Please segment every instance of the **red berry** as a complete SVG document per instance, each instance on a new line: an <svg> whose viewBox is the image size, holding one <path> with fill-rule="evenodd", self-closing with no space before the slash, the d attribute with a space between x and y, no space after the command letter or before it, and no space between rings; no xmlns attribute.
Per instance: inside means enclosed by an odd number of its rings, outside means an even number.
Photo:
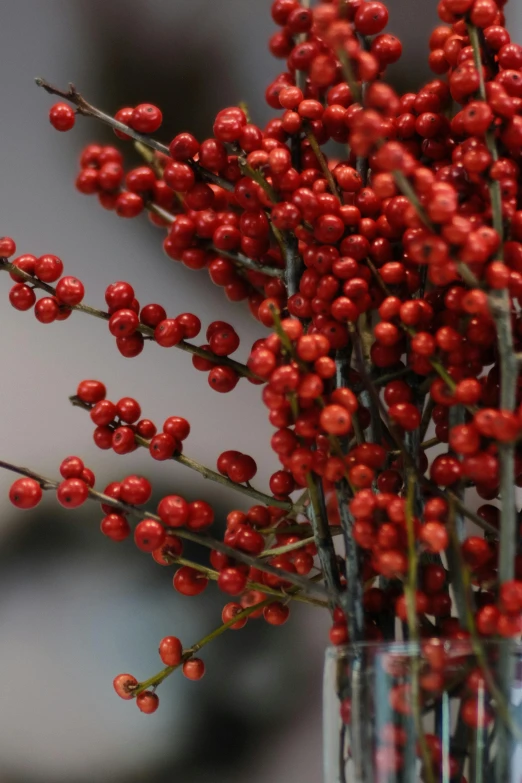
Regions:
<svg viewBox="0 0 522 783"><path fill-rule="evenodd" d="M239 595L245 590L247 583L247 574L242 569L235 567L229 567L221 570L219 574L217 582L218 586L222 591L231 595Z"/></svg>
<svg viewBox="0 0 522 783"><path fill-rule="evenodd" d="M152 488L150 482L142 476L134 475L130 475L123 479L120 486L120 499L125 502L134 505L141 505L145 503L149 500L152 493Z"/></svg>
<svg viewBox="0 0 522 783"><path fill-rule="evenodd" d="M12 504L18 508L23 509L30 509L35 507L40 501L42 497L42 490L41 486L35 479L24 477L16 480L11 486L9 493L9 498Z"/></svg>
<svg viewBox="0 0 522 783"><path fill-rule="evenodd" d="M135 297L134 290L129 283L122 281L118 281L108 286L105 293L105 299L110 311L113 312L125 308L130 308Z"/></svg>
<svg viewBox="0 0 522 783"><path fill-rule="evenodd" d="M186 419L176 416L172 416L165 420L163 427L163 431L179 441L182 441L186 439L190 433L190 424Z"/></svg>
<svg viewBox="0 0 522 783"><path fill-rule="evenodd" d="M166 666L177 666L181 661L183 649L180 640L174 636L167 636L160 641L159 648L159 654L162 661Z"/></svg>
<svg viewBox="0 0 522 783"><path fill-rule="evenodd" d="M127 309L121 309L112 314L109 320L109 331L116 337L126 337L132 335L137 329L139 325L139 317L133 310Z"/></svg>
<svg viewBox="0 0 522 783"><path fill-rule="evenodd" d="M160 433L152 437L149 446L149 452L153 458L159 461L170 459L179 448L178 440L166 433Z"/></svg>
<svg viewBox="0 0 522 783"><path fill-rule="evenodd" d="M126 218L133 218L138 216L144 210L144 199L138 194L133 192L123 191L118 194L114 203L114 208L119 217Z"/></svg>
<svg viewBox="0 0 522 783"><path fill-rule="evenodd" d="M171 347L177 345L183 338L183 330L181 325L174 319L163 319L156 327L154 333L154 338L159 345L163 347Z"/></svg>
<svg viewBox="0 0 522 783"><path fill-rule="evenodd" d="M0 237L0 258L8 258L12 256L16 251L16 245L13 239L10 237L2 236L4 237Z"/></svg>
<svg viewBox="0 0 522 783"><path fill-rule="evenodd" d="M129 336L118 337L116 340L116 345L120 353L127 358L132 358L138 355L143 351L144 345L144 339L142 333L136 332Z"/></svg>
<svg viewBox="0 0 522 783"><path fill-rule="evenodd" d="M230 602L223 607L222 614L222 619L223 623L231 622L235 617L243 611L243 607L241 604ZM233 624L229 626L231 630L238 630L244 627L248 621L248 617L244 617Z"/></svg>
<svg viewBox="0 0 522 783"><path fill-rule="evenodd" d="M211 506L206 502L202 500L197 500L189 503L189 507L188 518L186 524L189 529L199 531L203 530L211 526L214 520L214 512Z"/></svg>
<svg viewBox="0 0 522 783"><path fill-rule="evenodd" d="M70 276L62 277L59 281L56 287L56 295L59 301L70 306L78 305L83 299L85 291L83 284L77 278Z"/></svg>
<svg viewBox="0 0 522 783"><path fill-rule="evenodd" d="M63 262L57 256L51 255L42 255L37 260L35 264L34 274L42 281L48 283L52 283L59 279L63 272Z"/></svg>
<svg viewBox="0 0 522 783"><path fill-rule="evenodd" d="M59 311L59 303L55 297L43 297L37 301L34 308L35 316L39 322L46 324L54 322L57 319Z"/></svg>
<svg viewBox="0 0 522 783"><path fill-rule="evenodd" d="M124 397L119 400L116 405L116 410L117 414L122 421L129 424L132 424L140 418L141 414L141 408L138 402L134 398Z"/></svg>
<svg viewBox="0 0 522 783"><path fill-rule="evenodd" d="M90 404L96 403L105 398L106 394L106 387L102 382L95 380L82 380L78 386L76 393L79 399Z"/></svg>
<svg viewBox="0 0 522 783"><path fill-rule="evenodd" d="M93 422L98 426L105 426L111 423L117 417L117 410L116 405L107 399L103 399L96 403L90 410L90 416Z"/></svg>
<svg viewBox="0 0 522 783"><path fill-rule="evenodd" d="M166 319L166 312L162 306L158 304L149 304L141 308L140 315L140 322L154 329L162 320Z"/></svg>
<svg viewBox="0 0 522 783"><path fill-rule="evenodd" d="M131 107L124 107L119 109L114 116L115 120L125 125L130 126L130 122L134 109ZM117 129L113 129L116 136L123 140L127 140L131 138L130 136L122 131Z"/></svg>
<svg viewBox="0 0 522 783"><path fill-rule="evenodd" d="M16 267L29 275L34 276L37 257L27 254L18 257L11 262ZM12 271L9 274L12 280L16 282L23 282L26 278Z"/></svg>
<svg viewBox="0 0 522 783"><path fill-rule="evenodd" d="M130 119L129 124L132 128L140 133L149 134L158 130L162 123L162 113L159 108L151 104L140 104L134 109Z"/></svg>
<svg viewBox="0 0 522 783"><path fill-rule="evenodd" d="M158 505L157 513L165 524L172 527L182 527L188 521L190 508L186 500L178 495L170 495L163 498Z"/></svg>
<svg viewBox="0 0 522 783"><path fill-rule="evenodd" d="M182 555L183 551L183 545L181 540L179 537L172 535L167 535L162 545L152 552L153 559L160 565L165 566L172 564L176 559Z"/></svg>
<svg viewBox="0 0 522 783"><path fill-rule="evenodd" d="M226 393L232 391L237 384L239 377L235 370L227 366L214 366L212 370L209 372L208 381L210 386L216 391L222 393Z"/></svg>
<svg viewBox="0 0 522 783"><path fill-rule="evenodd" d="M72 129L75 123L75 112L72 107L65 103L61 102L53 105L49 112L49 119L52 125L56 130L64 132Z"/></svg>
<svg viewBox="0 0 522 783"><path fill-rule="evenodd" d="M89 491L89 487L84 481L79 478L69 478L61 482L57 489L57 498L59 503L66 508L75 508L83 504L88 497Z"/></svg>
<svg viewBox="0 0 522 783"><path fill-rule="evenodd" d="M9 293L9 300L11 305L16 309L20 311L25 311L31 309L36 301L36 296L33 289L23 283L16 283L11 289Z"/></svg>
<svg viewBox="0 0 522 783"><path fill-rule="evenodd" d="M354 21L356 29L363 36L374 35L381 32L388 22L388 11L382 2L365 2L360 4L356 12Z"/></svg>
<svg viewBox="0 0 522 783"><path fill-rule="evenodd" d="M173 580L174 588L183 595L190 596L194 596L203 592L207 586L208 582L208 578L203 574L188 566L183 566L176 571Z"/></svg>
<svg viewBox="0 0 522 783"><path fill-rule="evenodd" d="M123 541L131 534L130 526L127 520L123 515L116 513L110 513L103 518L100 525L100 529L103 534L114 541Z"/></svg>
<svg viewBox="0 0 522 783"><path fill-rule="evenodd" d="M126 674L120 674L115 677L113 681L113 686L118 696L125 700L131 700L133 697L133 691L138 684L138 680L132 675L124 673Z"/></svg>
<svg viewBox="0 0 522 783"><path fill-rule="evenodd" d="M182 327L184 339L193 339L198 335L201 329L201 321L197 316L191 313L183 313L177 316L176 320L181 327Z"/></svg>
<svg viewBox="0 0 522 783"><path fill-rule="evenodd" d="M264 608L263 612L263 616L266 622L272 625L282 625L288 620L290 612L289 608L287 605L277 602L273 602Z"/></svg>
<svg viewBox="0 0 522 783"><path fill-rule="evenodd" d="M61 462L59 470L63 478L80 478L85 467L83 462L78 456L71 456L66 458Z"/></svg>
<svg viewBox="0 0 522 783"><path fill-rule="evenodd" d="M152 552L161 546L165 540L166 536L165 528L157 521L150 519L145 519L138 523L134 531L134 540L137 547L145 552Z"/></svg>
<svg viewBox="0 0 522 783"><path fill-rule="evenodd" d="M146 714L151 714L155 712L158 708L159 704L159 698L156 693L149 691L142 691L136 698L136 703L140 711Z"/></svg>
<svg viewBox="0 0 522 783"><path fill-rule="evenodd" d="M169 146L169 150L173 160L184 161L192 158L198 154L200 145L196 138L189 133L184 132L177 135L171 142Z"/></svg>
<svg viewBox="0 0 522 783"><path fill-rule="evenodd" d="M193 657L186 661L183 665L182 671L184 676L188 679L196 681L200 679L204 676L205 670L205 666L204 662L200 659Z"/></svg>
<svg viewBox="0 0 522 783"><path fill-rule="evenodd" d="M333 405L327 405L322 411L320 417L320 422L321 426L327 433L338 436L348 434L352 428L351 416L347 409L340 405L335 404Z"/></svg>

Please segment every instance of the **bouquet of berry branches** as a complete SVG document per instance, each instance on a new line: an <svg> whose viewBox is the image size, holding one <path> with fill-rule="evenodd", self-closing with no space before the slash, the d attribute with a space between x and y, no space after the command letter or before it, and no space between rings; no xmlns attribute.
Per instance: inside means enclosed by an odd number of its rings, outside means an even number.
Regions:
<svg viewBox="0 0 522 783"><path fill-rule="evenodd" d="M161 303L140 303L130 281L109 282L103 310L85 303L82 281L67 275L58 256L18 255L12 238L0 238L0 268L11 276L10 303L45 324L81 313L105 320L120 354L131 359L145 350L182 349L216 392L233 394L237 383L248 383L267 409L275 469L266 488L255 488L256 462L252 455L225 450L210 467L190 458L190 422L173 414L162 424L145 417L133 396L112 402L100 380L82 380L70 402L90 415L96 446L123 455L145 447L153 460L173 460L230 489L231 505L224 532L212 532L215 512L207 502L169 493L152 509L150 479L132 474L104 487L78 455L63 459L56 479L2 461L1 466L19 474L9 493L14 506L33 509L47 490L67 509L92 501L102 508L101 532L115 543L131 538L160 565L173 567L173 587L188 598L204 592L212 581L225 596L221 623L195 644L168 635L159 642L162 670L143 680L125 672L114 679L115 693L151 714L159 707L158 686L179 667L190 680L202 679L205 669L199 650L219 636L258 618L274 626L287 622L293 600L331 612L330 643L341 648L336 685L342 737L338 779L411 781L512 780L522 731L512 700L522 624L522 555L514 487L522 484L522 392L517 351L522 338L522 213L519 190L522 149L522 47L510 41L501 0L440 0L440 25L430 35L428 61L435 78L416 92L399 95L385 81L385 69L401 57L401 41L385 31L389 13L383 1L325 0L311 7L296 0L273 0L270 13L278 29L268 42L271 53L283 61L283 72L266 88L266 101L275 113L264 129L254 123L245 104L222 109L205 141L183 131L166 144L158 140L163 113L151 103L121 108L112 116L95 107L72 85L65 91L39 78L37 84L61 100L50 108L50 122L59 132L72 129L78 117L92 117L113 128L122 148L89 144L82 152L75 187L124 219L146 214L158 230L166 256L194 270L206 270L235 308L246 302L260 329L245 365L232 357L241 340L231 323L202 324L196 313L167 313ZM208 566L184 558L185 540L207 549ZM144 165L125 169L125 144L138 150ZM378 698L370 683L386 683Z"/></svg>

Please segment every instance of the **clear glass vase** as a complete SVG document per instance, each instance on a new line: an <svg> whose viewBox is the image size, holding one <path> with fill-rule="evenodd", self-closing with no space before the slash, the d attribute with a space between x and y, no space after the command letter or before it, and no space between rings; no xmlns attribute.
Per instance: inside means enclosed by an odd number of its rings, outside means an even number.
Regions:
<svg viewBox="0 0 522 783"><path fill-rule="evenodd" d="M371 643L328 649L325 662L323 707L324 753L324 783L522 783L522 644L511 641L447 641L435 639L423 641L420 645L409 643Z"/></svg>

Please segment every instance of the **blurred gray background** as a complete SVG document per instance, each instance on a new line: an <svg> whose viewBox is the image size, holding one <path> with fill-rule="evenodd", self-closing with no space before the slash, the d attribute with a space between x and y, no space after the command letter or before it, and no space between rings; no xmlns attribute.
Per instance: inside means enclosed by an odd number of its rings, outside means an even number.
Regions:
<svg viewBox="0 0 522 783"><path fill-rule="evenodd" d="M180 598L171 587L172 570L160 568L128 542L118 546L100 536L98 508L67 514L49 497L37 512L15 512L6 501L11 477L0 473L0 783L179 781L317 782L321 777L321 667L329 619L313 608L298 609L282 630L252 621L243 632L227 634L204 653L208 673L200 684L173 675L160 689L161 709L150 718L113 695L112 676L125 670L143 679L162 668L156 650L160 637L176 633L188 645L219 623L223 599L212 590L197 598ZM93 102L110 112L148 100L161 106L165 119L160 135L166 141L183 128L202 138L211 134L213 114L222 107L246 99L255 122L264 123L271 115L263 100L264 87L285 65L271 58L265 44L274 29L266 0L5 0L0 5L0 106L0 235L13 235L20 253L55 253L64 260L66 274L77 274L86 285L86 302L102 307L105 286L118 278L132 282L141 303L159 301L172 313L195 311L206 325L214 319L232 320L241 336L240 358L263 331L242 305L230 305L205 274L192 272L166 258L161 249L162 233L145 220L122 221L73 189L79 151L87 141L117 142L110 132L89 119L80 119L71 134L53 132L46 117L52 99L33 85L37 74L63 86L72 80ZM170 414L186 416L193 426L186 453L212 466L219 452L230 447L253 454L260 466L255 484L263 488L276 465L269 449L270 430L256 388L243 382L228 396L211 392L204 373L195 372L187 355L150 346L135 360L121 358L103 323L76 313L68 322L40 326L31 313L16 312L8 305L8 276L0 280L1 457L54 476L63 457L77 452L96 473L99 487L135 471L155 476L156 497L169 490L213 501L220 517L243 502L174 464L152 463L142 450L124 458L95 449L88 415L69 406L67 399L83 377L103 379L111 397L136 396L145 414L160 423ZM428 31L436 22L436 0L390 0L390 30L402 38L406 53L393 78L408 89L430 74L418 68L426 53ZM522 22L520 3L511 3L512 30Z"/></svg>

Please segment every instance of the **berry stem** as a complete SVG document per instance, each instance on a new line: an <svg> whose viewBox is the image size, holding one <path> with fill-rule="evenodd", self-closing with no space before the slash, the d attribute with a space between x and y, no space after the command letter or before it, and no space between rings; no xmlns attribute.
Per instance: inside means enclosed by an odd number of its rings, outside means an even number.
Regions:
<svg viewBox="0 0 522 783"><path fill-rule="evenodd" d="M247 161L241 148L238 148L238 165L243 175L251 179L259 185L273 204L278 203L279 201L279 197L273 188L260 171L253 168Z"/></svg>
<svg viewBox="0 0 522 783"><path fill-rule="evenodd" d="M500 473L500 537L498 575L500 583L513 579L515 574L515 563L513 555L517 548L517 516L515 490L515 443L502 443L498 445ZM500 371L500 408L510 411L515 410L518 376L518 364L515 351L511 319L511 303L508 288L490 294L490 310L496 326ZM491 205L493 226L500 240L499 259L503 259L504 228L500 184L497 180L487 179ZM499 665L500 696L504 707L509 698L509 691L514 671L514 662L510 644L501 650ZM495 766L497 779L501 780L508 776L510 752L510 744L505 725L499 726L498 749ZM479 94L481 100L487 101L484 79L480 42L478 29L471 23L467 27L475 65L480 79ZM494 161L499 159L494 133L491 129L486 135L486 145ZM501 716L500 703L497 709Z"/></svg>
<svg viewBox="0 0 522 783"><path fill-rule="evenodd" d="M346 588L341 594L341 600L348 626L349 637L352 644L360 642L364 639L363 586L361 579L358 548L353 536L353 518L349 508L349 504L352 492L346 475L335 487L342 531L345 554L345 566ZM348 377L350 366L350 358L346 351L338 350L336 354L336 386L340 388L349 386ZM377 424L372 414L372 431ZM350 348L353 350L353 340ZM377 419L380 421L377 411ZM354 417L354 429L356 420ZM361 395L365 393L363 389Z"/></svg>
<svg viewBox="0 0 522 783"><path fill-rule="evenodd" d="M343 48L338 48L337 55L342 67L343 75L349 87L354 103L360 103L362 100L362 91L361 86L356 80L351 60L347 52Z"/></svg>
<svg viewBox="0 0 522 783"><path fill-rule="evenodd" d="M518 365L514 345L511 321L511 304L508 290L504 288L491 294L490 299L491 312L497 328L497 341L500 364L500 407L505 410L513 411L516 404L516 389L518 377ZM517 537L514 468L515 445L510 444L499 444L500 471L501 481L500 492L502 501L501 515L499 566L499 578L501 582L514 578L514 560L512 554L516 549ZM488 186L491 203L493 226L499 236L500 242L499 258L503 258L504 227L502 213L502 200L499 180L488 179ZM473 24L468 24L467 29L473 51L475 66L479 74L480 82L479 92L481 100L487 100L484 82L482 60L478 30ZM486 144L494 160L499 159L494 133L490 130L486 137Z"/></svg>
<svg viewBox="0 0 522 783"><path fill-rule="evenodd" d="M448 513L448 526L450 530L451 544L447 552L448 567L453 577L453 587L457 612L463 628L469 629L467 625L465 588L462 572L459 566L459 554L456 550L460 548L465 537L465 525L462 513L457 510L456 499L462 501L464 496L464 488L462 480L456 487L454 497L449 498ZM449 413L449 422L451 427L465 423L465 408L460 404L451 407Z"/></svg>
<svg viewBox="0 0 522 783"><path fill-rule="evenodd" d="M455 526L450 517L450 532L453 539L454 548L462 581L463 593L463 602L465 615L462 621L469 632L473 651L481 668L488 689L495 702L496 710L505 727L519 743L522 739L522 733L510 714L509 700L502 691L502 673L499 677L501 682L498 686L489 665L485 650L477 631L475 622L472 580L469 568L462 555L461 547ZM511 645L510 640L506 639L501 650L501 659L504 651L508 652ZM507 750L499 748L497 758L502 755L501 750Z"/></svg>
<svg viewBox="0 0 522 783"><path fill-rule="evenodd" d="M341 589L339 569L335 550L326 515L326 511L320 477L315 478L311 473L307 473L307 481L310 499L310 503L308 511L309 517L314 533L314 539L317 546L320 561L326 584L334 606L337 602Z"/></svg>
<svg viewBox="0 0 522 783"><path fill-rule="evenodd" d="M140 693L150 688L157 688L159 684L165 680L169 675L181 666L201 649L218 637L242 619L247 618L256 611L272 603L273 599L269 598L244 609L238 613L230 620L224 623L201 639L191 647L186 649L183 654L180 663L175 666L167 666L155 675L142 682L132 691L136 697Z"/></svg>
<svg viewBox="0 0 522 783"><path fill-rule="evenodd" d="M285 591L279 590L257 582L248 582L245 589L248 590L256 590L284 601L290 599L322 608L329 608L326 602L303 595L294 588ZM187 566L203 574L210 580L217 581L219 575L218 571L182 557L171 556L168 561L174 565Z"/></svg>
<svg viewBox="0 0 522 783"><path fill-rule="evenodd" d="M309 123L305 121L303 125L306 138L308 141L316 157L324 176L333 195L340 198L340 192L334 179L327 162L326 158L321 149L313 132Z"/></svg>
<svg viewBox="0 0 522 783"><path fill-rule="evenodd" d="M286 554L287 552L294 551L315 542L314 536L312 536L293 543L265 550L260 553L259 557L271 557L279 555Z"/></svg>
<svg viewBox="0 0 522 783"><path fill-rule="evenodd" d="M345 571L347 584L346 589L341 595L341 599L347 621L350 641L353 645L364 640L363 586L360 573L358 551L356 543L353 537L353 518L349 509L350 488L346 480L342 480L336 486L337 497L345 551Z"/></svg>
<svg viewBox="0 0 522 783"><path fill-rule="evenodd" d="M276 267L264 266L260 264L241 253L234 253L230 251L216 250L216 253L220 256L225 257L235 262L239 266L260 273L269 277L284 278L285 274L284 270Z"/></svg>

